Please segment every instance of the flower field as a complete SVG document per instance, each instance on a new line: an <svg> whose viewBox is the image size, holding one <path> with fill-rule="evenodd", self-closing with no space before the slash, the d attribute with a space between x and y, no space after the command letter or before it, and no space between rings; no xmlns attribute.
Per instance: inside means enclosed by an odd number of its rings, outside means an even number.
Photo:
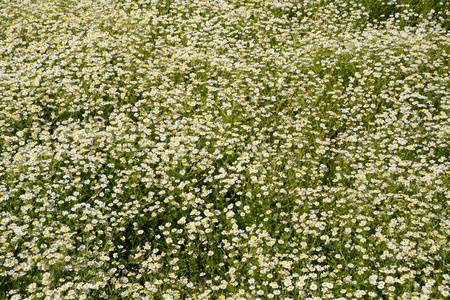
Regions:
<svg viewBox="0 0 450 300"><path fill-rule="evenodd" d="M321 0L0 0L0 299L187 299L448 299L450 295L450 5L449 1Z"/></svg>

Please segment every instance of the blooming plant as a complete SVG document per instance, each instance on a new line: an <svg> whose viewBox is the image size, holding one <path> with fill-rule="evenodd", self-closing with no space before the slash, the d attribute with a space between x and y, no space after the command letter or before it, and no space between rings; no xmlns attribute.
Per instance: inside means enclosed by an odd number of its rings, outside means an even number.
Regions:
<svg viewBox="0 0 450 300"><path fill-rule="evenodd" d="M0 1L0 299L447 299L450 294L450 65L449 2L426 1L263 0L99 0Z"/></svg>

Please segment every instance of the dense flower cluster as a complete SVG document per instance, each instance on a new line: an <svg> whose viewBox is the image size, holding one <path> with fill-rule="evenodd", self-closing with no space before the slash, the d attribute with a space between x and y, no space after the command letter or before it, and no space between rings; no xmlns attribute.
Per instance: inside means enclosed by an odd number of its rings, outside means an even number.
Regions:
<svg viewBox="0 0 450 300"><path fill-rule="evenodd" d="M2 299L426 299L444 299L450 295L450 34L440 21L449 17L448 2L420 17L414 10L407 8L377 21L362 1L230 0L104 0L98 1L28 0L0 2L0 295Z"/></svg>

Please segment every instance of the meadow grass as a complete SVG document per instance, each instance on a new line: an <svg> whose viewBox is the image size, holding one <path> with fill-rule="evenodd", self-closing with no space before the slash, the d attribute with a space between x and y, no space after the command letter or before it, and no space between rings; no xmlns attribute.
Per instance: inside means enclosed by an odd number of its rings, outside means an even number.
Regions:
<svg viewBox="0 0 450 300"><path fill-rule="evenodd" d="M444 1L393 1L195 0L103 0L99 1L31 0L0 2L0 299L446 299L450 294L450 154L449 3Z"/></svg>

